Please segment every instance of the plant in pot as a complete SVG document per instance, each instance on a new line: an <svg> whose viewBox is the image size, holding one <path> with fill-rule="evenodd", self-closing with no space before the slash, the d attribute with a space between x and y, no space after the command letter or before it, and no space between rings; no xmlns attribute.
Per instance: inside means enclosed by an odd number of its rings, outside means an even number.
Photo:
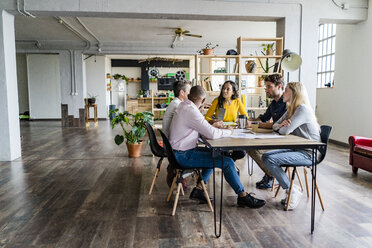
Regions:
<svg viewBox="0 0 372 248"><path fill-rule="evenodd" d="M95 104L96 100L98 96L99 95L94 95L88 94L89 98L87 99L89 104Z"/></svg>
<svg viewBox="0 0 372 248"><path fill-rule="evenodd" d="M262 75L258 77L258 87L264 87L264 83L265 81L266 75Z"/></svg>
<svg viewBox="0 0 372 248"><path fill-rule="evenodd" d="M262 44L264 53L263 52L264 56L266 52L266 56L267 55L273 55L274 50L273 48L275 43L271 43L267 44Z"/></svg>
<svg viewBox="0 0 372 248"><path fill-rule="evenodd" d="M112 77L116 80L120 79L122 76L121 74L114 74Z"/></svg>
<svg viewBox="0 0 372 248"><path fill-rule="evenodd" d="M207 43L205 47L205 48L202 49L197 52L200 54L207 55L211 55L213 54L213 50L220 45L216 44L214 47L212 44L213 43Z"/></svg>
<svg viewBox="0 0 372 248"><path fill-rule="evenodd" d="M146 111L141 113L132 114L127 111L121 112L117 109L110 111L110 114L115 114L113 115L117 116L112 119L112 130L116 125L120 125L122 129L124 135L117 134L114 139L115 143L118 145L122 144L126 138L126 143L128 151L128 157L141 157L142 144L143 144L141 139L145 136L146 132L146 128L145 123L153 124L153 115L150 111Z"/></svg>

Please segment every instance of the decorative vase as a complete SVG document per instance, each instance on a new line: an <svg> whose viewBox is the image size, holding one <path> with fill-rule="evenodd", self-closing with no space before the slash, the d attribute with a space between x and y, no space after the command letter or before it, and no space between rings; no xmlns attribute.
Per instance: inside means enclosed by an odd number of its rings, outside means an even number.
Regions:
<svg viewBox="0 0 372 248"><path fill-rule="evenodd" d="M212 55L213 53L213 49L203 49L203 54L206 55Z"/></svg>
<svg viewBox="0 0 372 248"><path fill-rule="evenodd" d="M262 79L258 81L258 87L264 87L264 80Z"/></svg>
<svg viewBox="0 0 372 248"><path fill-rule="evenodd" d="M128 156L132 158L136 158L141 156L142 147L143 143L141 141L140 143L130 144L126 143L128 152Z"/></svg>
<svg viewBox="0 0 372 248"><path fill-rule="evenodd" d="M266 55L267 55L270 56L268 55L273 55L273 49L267 49L266 51Z"/></svg>
<svg viewBox="0 0 372 248"><path fill-rule="evenodd" d="M247 72L248 73L255 73L257 68L257 63L256 65L255 61L251 60L250 60L246 61L245 67Z"/></svg>

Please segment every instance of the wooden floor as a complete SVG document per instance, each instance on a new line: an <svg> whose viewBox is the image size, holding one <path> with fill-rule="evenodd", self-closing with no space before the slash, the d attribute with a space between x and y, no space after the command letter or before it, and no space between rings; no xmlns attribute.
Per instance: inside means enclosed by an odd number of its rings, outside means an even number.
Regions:
<svg viewBox="0 0 372 248"><path fill-rule="evenodd" d="M108 121L101 121L97 129L60 128L60 122L21 122L22 146L22 158L12 162L0 162L0 247L259 247L372 247L372 174L361 170L356 177L348 164L348 150L331 144L327 157L318 170L318 182L326 208L325 212L322 212L318 201L316 214L314 235L310 235L310 200L306 198L306 192L297 210L284 212L280 203L283 193L277 198L273 198L273 191L257 190L253 185L264 175L255 165L253 177L248 177L246 159L239 161L238 165L241 169L241 178L247 191L256 193L257 197L267 199L267 205L260 209L237 208L236 203L236 196L228 185L224 183L224 216L222 236L218 239L214 238L213 215L205 205L201 205L188 199L189 189L180 200L176 215L172 218L171 213L173 198L169 204L165 200L168 187L165 182L165 162L153 194L149 197L148 192L157 161L151 154L148 145L144 146L143 157L136 159L128 159L125 146L115 146L113 138L119 129L112 130ZM193 179L189 178L188 184L193 185ZM212 193L211 182L207 187Z"/></svg>

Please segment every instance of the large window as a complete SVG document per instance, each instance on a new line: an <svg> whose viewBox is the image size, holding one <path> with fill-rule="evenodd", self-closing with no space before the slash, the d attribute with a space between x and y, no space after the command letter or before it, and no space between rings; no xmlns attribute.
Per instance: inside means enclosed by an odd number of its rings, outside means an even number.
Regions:
<svg viewBox="0 0 372 248"><path fill-rule="evenodd" d="M334 87L334 79L335 57L336 33L336 24L319 24L318 48L318 55L317 76L318 88L329 87Z"/></svg>

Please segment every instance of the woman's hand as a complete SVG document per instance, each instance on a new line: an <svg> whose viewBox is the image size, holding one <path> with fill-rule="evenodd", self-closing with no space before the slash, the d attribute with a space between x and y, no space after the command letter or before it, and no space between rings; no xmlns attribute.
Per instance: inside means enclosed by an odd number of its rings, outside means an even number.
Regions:
<svg viewBox="0 0 372 248"><path fill-rule="evenodd" d="M291 120L290 119L286 119L288 120L284 120L280 125L279 128L284 127L289 127L291 123Z"/></svg>

